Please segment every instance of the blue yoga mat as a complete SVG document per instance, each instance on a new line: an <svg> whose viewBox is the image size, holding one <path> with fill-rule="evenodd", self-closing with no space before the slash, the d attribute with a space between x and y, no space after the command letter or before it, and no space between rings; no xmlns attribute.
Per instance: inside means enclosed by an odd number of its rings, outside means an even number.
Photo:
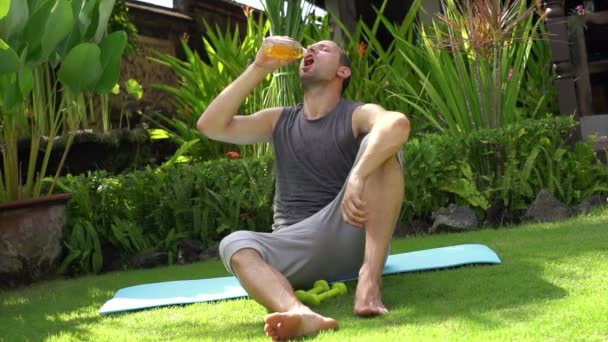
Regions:
<svg viewBox="0 0 608 342"><path fill-rule="evenodd" d="M100 310L102 315L170 305L178 305L247 297L246 292L234 276L208 279L162 282L129 287L119 290L114 297L104 304ZM485 245L475 244L460 245L438 248L399 254L389 255L383 274L390 274L446 268L470 264L500 264L501 260L494 251Z"/></svg>

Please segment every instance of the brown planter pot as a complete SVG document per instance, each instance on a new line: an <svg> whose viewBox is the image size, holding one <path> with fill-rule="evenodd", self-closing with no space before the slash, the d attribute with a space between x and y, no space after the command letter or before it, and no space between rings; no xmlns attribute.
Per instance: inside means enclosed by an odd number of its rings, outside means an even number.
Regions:
<svg viewBox="0 0 608 342"><path fill-rule="evenodd" d="M28 200L22 200L0 204L0 287L10 287L37 281L54 272L62 253L63 235L63 230L66 220L66 202L71 198L71 194L60 194Z"/></svg>

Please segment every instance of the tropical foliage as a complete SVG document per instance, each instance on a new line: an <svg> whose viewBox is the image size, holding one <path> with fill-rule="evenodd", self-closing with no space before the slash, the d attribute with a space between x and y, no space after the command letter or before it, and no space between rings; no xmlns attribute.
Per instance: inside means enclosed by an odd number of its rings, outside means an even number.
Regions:
<svg viewBox="0 0 608 342"><path fill-rule="evenodd" d="M113 177L103 170L77 176L69 175L59 181L60 190L72 193L73 197L68 206L68 222L66 228L66 243L68 254L59 272L66 273L99 272L103 266L102 247L111 246L129 255L136 255L149 250L158 250L168 252L170 261L176 260L177 242L184 238L197 239L210 246L232 231L242 229L269 231L272 220L271 208L274 185L272 160L268 158L256 159L242 159L234 157L201 163L168 165L158 169L151 168Z"/></svg>
<svg viewBox="0 0 608 342"><path fill-rule="evenodd" d="M0 202L40 196L42 179L47 176L46 171L50 154L54 146L56 136L67 132L68 138L64 147L64 154L53 181L57 178L75 134L81 123L87 119L85 93L108 94L119 78L119 63L126 44L125 32L106 33L107 23L115 1L91 0L34 0L26 1L4 0L0 16L0 94L0 145L2 149L2 168L0 172ZM28 161L19 159L18 146L19 139L27 137L31 140ZM44 152L39 166L39 152Z"/></svg>
<svg viewBox="0 0 608 342"><path fill-rule="evenodd" d="M115 0L115 5L111 16L108 23L108 29L110 32L119 31L123 31L126 33L128 42L126 49L127 53L138 53L137 42L136 44L138 32L137 28L131 19L129 15L129 11L125 0Z"/></svg>
<svg viewBox="0 0 608 342"><path fill-rule="evenodd" d="M153 60L172 68L179 78L181 84L177 87L165 85L155 85L172 94L177 111L175 117L168 117L160 113L154 117L162 127L166 128L172 138L180 144L192 141L191 146L185 154L196 160L205 160L218 158L236 147L211 141L200 135L196 127L196 123L200 114L204 112L208 104L228 85L237 78L247 65L252 61L261 45L264 36L268 33L269 27L267 23L261 19L256 20L252 14L248 18L248 28L245 37L241 39L239 29L223 31L218 27L213 27L204 21L208 37L203 39L207 61L203 60L198 53L192 50L185 39L181 41L186 57L185 62L173 56L159 53ZM254 91L246 100L241 109L241 113L252 113L263 107L264 97L262 89L269 84L269 79L265 84ZM242 149L241 153L245 156L258 156L268 153L268 147L264 144L247 149Z"/></svg>
<svg viewBox="0 0 608 342"><path fill-rule="evenodd" d="M533 21L534 6L529 8L526 1L464 1L446 0L444 4L445 14L428 26L420 27L420 45L408 44L401 52L404 61L410 65L416 74L422 87L422 92L408 81L402 81L396 86L405 93L396 95L415 108L431 122L436 130L454 135L467 134L477 129L498 127L519 121L535 114L519 108L518 103L528 60L535 40L538 36L538 26L541 21ZM420 59L428 61L421 65Z"/></svg>

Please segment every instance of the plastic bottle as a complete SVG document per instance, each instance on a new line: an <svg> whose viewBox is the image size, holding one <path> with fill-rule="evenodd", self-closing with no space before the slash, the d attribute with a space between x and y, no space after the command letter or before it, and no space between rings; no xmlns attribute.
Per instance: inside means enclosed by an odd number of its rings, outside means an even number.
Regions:
<svg viewBox="0 0 608 342"><path fill-rule="evenodd" d="M263 41L262 48L262 52L267 56L282 59L299 58L303 56L306 51L299 42L294 40L290 38L278 36L272 36L267 38Z"/></svg>

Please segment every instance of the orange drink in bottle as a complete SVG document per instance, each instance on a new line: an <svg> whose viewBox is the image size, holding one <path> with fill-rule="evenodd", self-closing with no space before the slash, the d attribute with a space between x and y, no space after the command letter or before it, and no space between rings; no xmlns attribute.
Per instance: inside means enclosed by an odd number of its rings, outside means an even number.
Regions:
<svg viewBox="0 0 608 342"><path fill-rule="evenodd" d="M302 46L299 42L290 38L286 37L276 36L267 37L263 42L262 47L262 52L267 56L282 59L299 58L303 56L306 50Z"/></svg>

